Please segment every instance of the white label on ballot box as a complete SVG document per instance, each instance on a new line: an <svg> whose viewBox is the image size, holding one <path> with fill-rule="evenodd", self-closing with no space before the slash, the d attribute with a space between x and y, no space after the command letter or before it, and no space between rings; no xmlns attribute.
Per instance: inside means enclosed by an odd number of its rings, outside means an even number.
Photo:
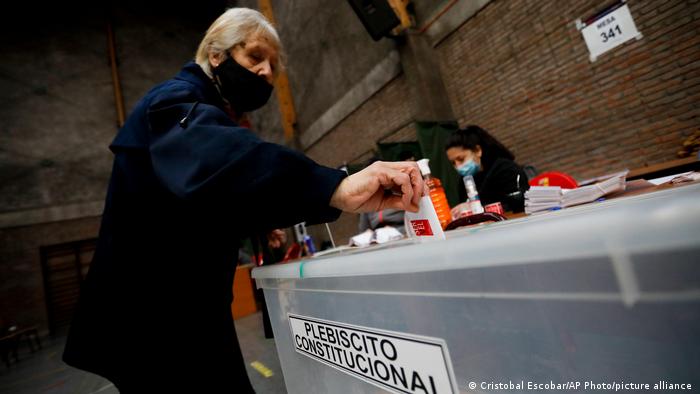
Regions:
<svg viewBox="0 0 700 394"><path fill-rule="evenodd" d="M288 314L294 347L297 352L386 390L397 393L459 393L446 344L442 339L382 330L307 317L299 315ZM338 392L342 392L342 388L338 388Z"/></svg>

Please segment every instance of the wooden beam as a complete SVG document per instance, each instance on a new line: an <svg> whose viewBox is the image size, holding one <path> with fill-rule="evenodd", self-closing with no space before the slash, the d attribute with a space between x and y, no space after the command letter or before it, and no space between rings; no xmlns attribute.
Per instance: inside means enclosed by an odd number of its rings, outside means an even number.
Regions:
<svg viewBox="0 0 700 394"><path fill-rule="evenodd" d="M117 117L117 124L120 129L125 124L125 117L124 102L118 69L115 39L111 21L107 21L107 27L108 50L111 72Z"/></svg>
<svg viewBox="0 0 700 394"><path fill-rule="evenodd" d="M412 21L410 15L408 14L407 7L410 0L388 0L391 7L401 22L401 27L405 29L411 27L412 27Z"/></svg>

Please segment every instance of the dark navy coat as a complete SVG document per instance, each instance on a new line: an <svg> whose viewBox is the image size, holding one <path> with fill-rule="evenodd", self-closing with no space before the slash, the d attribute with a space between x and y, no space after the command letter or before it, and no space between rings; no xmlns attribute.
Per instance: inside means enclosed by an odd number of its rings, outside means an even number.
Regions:
<svg viewBox="0 0 700 394"><path fill-rule="evenodd" d="M335 220L341 212L327 205L332 194L344 176L344 172L321 166L299 153L278 145L262 141L247 129L240 127L227 116L218 91L198 65L189 62L176 77L154 88L139 102L110 147L115 156L97 247L89 272L82 286L80 299L64 352L64 359L68 364L106 377L124 391L159 392L169 388L184 392L251 392L234 329L230 306L239 240L251 234L292 225L301 221L322 222Z"/></svg>

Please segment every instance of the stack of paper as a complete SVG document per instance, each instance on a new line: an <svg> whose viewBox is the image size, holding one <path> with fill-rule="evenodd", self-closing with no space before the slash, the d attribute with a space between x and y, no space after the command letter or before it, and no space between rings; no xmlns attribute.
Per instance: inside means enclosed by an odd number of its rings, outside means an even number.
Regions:
<svg viewBox="0 0 700 394"><path fill-rule="evenodd" d="M594 201L604 196L614 192L625 190L626 177L627 171L616 175L606 180L590 185L568 190L563 193L562 203L562 207L566 207Z"/></svg>
<svg viewBox="0 0 700 394"><path fill-rule="evenodd" d="M525 194L525 212L529 214L533 213L561 207L561 202L563 194L561 187L557 186L532 186Z"/></svg>
<svg viewBox="0 0 700 394"><path fill-rule="evenodd" d="M588 179L578 182L578 186L580 187L593 184L613 178L621 176L625 176L629 173L629 169L619 171Z"/></svg>
<svg viewBox="0 0 700 394"><path fill-rule="evenodd" d="M594 201L606 195L620 191L625 190L627 171L615 174L609 178L600 182L574 189L565 189L555 186L532 186L525 194L525 211L527 214L577 205Z"/></svg>

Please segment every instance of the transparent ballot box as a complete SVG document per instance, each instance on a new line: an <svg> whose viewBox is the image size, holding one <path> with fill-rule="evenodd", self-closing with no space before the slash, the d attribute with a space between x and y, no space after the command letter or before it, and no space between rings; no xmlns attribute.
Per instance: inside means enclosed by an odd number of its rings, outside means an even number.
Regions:
<svg viewBox="0 0 700 394"><path fill-rule="evenodd" d="M511 392L572 390L584 393L607 387L599 384L674 384L690 384L694 392L700 385L700 183L532 216L446 232L447 240L424 242L406 240L363 250L346 250L289 264L257 268L252 272L258 286L263 288L288 393L483 393L506 389Z"/></svg>

